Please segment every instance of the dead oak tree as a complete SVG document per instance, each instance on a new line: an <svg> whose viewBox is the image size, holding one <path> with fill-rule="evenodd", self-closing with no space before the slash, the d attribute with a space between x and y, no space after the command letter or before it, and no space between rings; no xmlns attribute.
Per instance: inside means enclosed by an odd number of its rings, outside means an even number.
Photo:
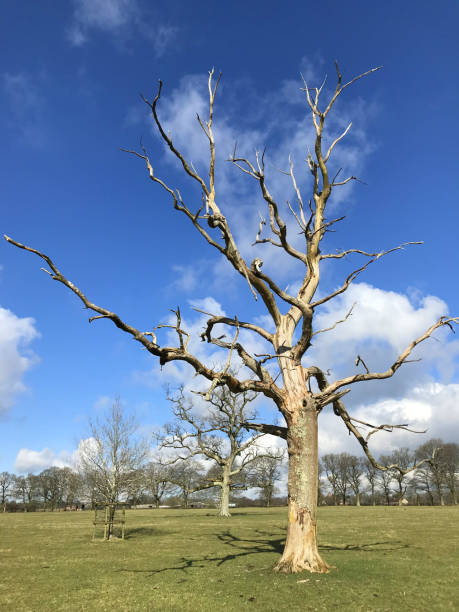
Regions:
<svg viewBox="0 0 459 612"><path fill-rule="evenodd" d="M316 522L318 467L318 417L325 406L331 404L337 417L358 441L371 462L381 470L394 469L406 473L405 467L379 465L369 450L368 439L379 430L391 430L399 425L374 425L357 421L348 413L342 399L355 383L390 378L408 361L413 349L432 335L435 330L458 322L458 318L442 317L417 338L383 371L370 371L359 357L356 362L364 371L333 381L318 367L302 367L302 359L315 336L328 330L313 328L314 313L322 306L346 291L354 280L372 264L387 254L403 249L403 244L385 251L369 252L356 248L336 253L322 253L320 247L326 232L340 219L326 220L326 207L334 190L354 180L354 175L342 179L329 173L328 164L335 148L350 129L350 125L327 148L323 141L326 121L338 97L353 83L379 69L374 68L344 83L336 64L337 81L335 89L323 105L324 86L313 88L304 83L305 98L310 110L315 133L315 143L307 158L307 167L312 177L312 193L309 199L304 198L296 180L292 162L288 171L297 200L297 206L288 205L304 239L303 246L297 249L293 244L279 206L269 190L265 175L264 156L257 153L254 161L233 154L230 161L257 184L267 209L268 227L272 235L262 239L261 231L266 224L263 218L255 242L272 244L305 266L299 290L294 294L282 289L271 276L262 271L262 260L257 258L250 262L244 259L224 211L224 203L220 201L215 180L215 142L213 128L214 103L219 80L213 81L213 69L208 77L209 115L207 121L197 118L209 144L209 161L208 178L201 176L176 146L157 115L162 89L162 82L153 101L145 99L161 138L180 163L185 174L196 182L202 193L202 205L195 208L185 202L179 190L170 186L155 174L146 150L130 151L145 163L149 178L167 192L175 209L186 216L205 241L245 279L253 296L263 301L274 328L273 333L258 324L229 317L209 314L203 338L208 342L237 355L252 375L246 379L231 374L228 367L210 367L188 350L189 334L182 327L180 310L176 309L176 325L170 325L177 333L177 346L160 345L155 329L143 332L123 320L114 312L94 303L64 275L46 254L6 237L11 244L37 255L46 262L48 275L74 292L88 309L96 313L89 320L108 318L121 330L128 333L163 364L176 360L186 362L200 375L209 380L211 389L224 384L234 393L254 391L273 401L286 421L286 427L256 426L259 430L280 435L287 440L289 459L288 495L289 501L287 537L284 552L276 567L279 572L298 572L304 569L314 572L327 572L329 567L319 554L316 539ZM327 295L317 295L323 261L342 260L347 255L361 256L365 261L349 274L340 286ZM237 338L240 329L249 330L272 346L272 353L262 357L250 354ZM221 323L236 331L232 343L213 335L213 327ZM277 362L279 377L272 376L265 363L272 358ZM365 437L361 432L362 426L370 429Z"/></svg>

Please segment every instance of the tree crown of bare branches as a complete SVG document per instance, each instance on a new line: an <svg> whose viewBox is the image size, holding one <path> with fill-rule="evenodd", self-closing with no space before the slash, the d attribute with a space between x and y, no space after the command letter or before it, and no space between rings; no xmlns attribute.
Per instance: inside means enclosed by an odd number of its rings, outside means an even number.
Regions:
<svg viewBox="0 0 459 612"><path fill-rule="evenodd" d="M304 239L303 249L296 248L290 238L288 225L282 216L280 206L269 190L265 173L265 154L257 151L253 160L238 156L236 146L229 160L238 169L257 183L268 221L262 216L254 244L270 243L304 264L304 276L296 295L283 290L270 275L262 272L263 261L258 257L249 262L244 259L219 199L215 181L215 142L213 128L214 106L220 75L214 80L214 69L210 71L208 80L209 110L207 120L197 117L209 147L208 179L203 178L177 147L159 119L158 108L163 86L161 80L153 101L142 97L165 144L181 164L185 173L199 186L203 200L196 209L185 202L179 190L170 186L155 173L147 151L142 144L139 150L124 150L145 162L149 178L168 194L175 209L185 215L207 243L226 259L245 280L254 298L262 300L272 320L275 329L272 333L258 324L211 313L204 313L208 317L202 340L228 351L228 360L221 369L207 366L188 349L190 334L183 328L180 308L174 310L176 324L160 324L147 331L142 331L122 320L118 314L94 303L60 271L48 255L5 236L9 243L39 256L48 266L44 270L53 279L67 286L94 315L88 320L109 319L120 329L130 335L163 364L177 360L187 363L210 382L207 398L217 386L225 385L234 393L255 391L273 400L287 421L291 415L286 401L285 374L288 368L301 368L302 357L310 346L312 336L332 330L352 315L352 308L343 318L327 329L313 330L313 315L318 308L346 291L355 280L372 264L389 254L420 242L407 242L385 250L370 252L355 248L335 253L322 253L320 247L327 232L344 217L329 219L325 216L327 204L334 190L359 179L353 175L340 179L340 171L331 176L327 165L336 147L351 129L351 124L326 148L324 144L324 127L328 116L341 93L358 80L377 71L380 67L373 68L344 83L336 62L336 86L329 98L321 105L325 82L319 87L311 87L305 80L303 91L312 116L315 133L314 146L307 156L307 168L312 178L312 193L310 198L305 198L298 185L293 164L290 160L288 172L296 198L296 204L288 203L288 207ZM397 465L383 466L375 460L368 447L368 439L373 433L401 428L408 429L406 424L375 425L354 419L348 413L341 399L354 383L390 378L408 361L412 351L440 328L458 322L459 318L443 316L406 347L385 371L371 371L361 357L357 355L356 366L361 365L365 371L330 382L323 371L316 367L303 368L304 379L309 383L308 398L314 402L319 413L325 405L332 404L335 414L342 419L349 432L357 439L372 464L383 470L395 468L404 473L415 468L416 464L407 468ZM321 262L332 259L341 260L350 255L360 255L365 261L347 275L339 287L326 295L317 298ZM272 353L264 355L251 354L239 341L240 329L249 330L272 345ZM230 372L231 359L236 353L252 376L243 380ZM176 330L177 346L162 345L158 340L157 331L165 328ZM269 359L277 359L284 381L284 388L265 365ZM213 327L222 324L235 331L232 340L213 336ZM258 430L286 437L285 428L257 424ZM319 389L313 392L310 383L315 378ZM264 227L269 227L270 235L262 237ZM360 431L362 427L370 430L365 438Z"/></svg>

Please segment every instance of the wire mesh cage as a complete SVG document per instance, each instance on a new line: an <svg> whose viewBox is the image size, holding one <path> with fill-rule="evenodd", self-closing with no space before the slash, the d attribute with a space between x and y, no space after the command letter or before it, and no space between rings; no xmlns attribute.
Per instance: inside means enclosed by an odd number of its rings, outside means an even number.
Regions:
<svg viewBox="0 0 459 612"><path fill-rule="evenodd" d="M126 521L125 514L126 507L125 504L113 504L99 505L95 507L93 525L93 540L95 540L99 533L103 533L103 540L107 541L115 538L124 540L125 534L125 525Z"/></svg>

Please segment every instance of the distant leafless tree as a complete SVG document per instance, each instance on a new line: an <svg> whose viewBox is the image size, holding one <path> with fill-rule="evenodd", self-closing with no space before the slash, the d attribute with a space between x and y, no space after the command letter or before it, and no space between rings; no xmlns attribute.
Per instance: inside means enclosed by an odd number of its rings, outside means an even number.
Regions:
<svg viewBox="0 0 459 612"><path fill-rule="evenodd" d="M445 482L445 474L442 454L443 440L436 438L427 441L418 447L415 452L415 456L417 460L430 459L418 468L415 473L415 477L422 486L430 498L433 506L433 496L432 492L435 491L440 505L445 505L443 490Z"/></svg>
<svg viewBox="0 0 459 612"><path fill-rule="evenodd" d="M14 475L6 471L0 473L0 496L2 508L3 512L6 512L6 504L9 493L12 489L14 484Z"/></svg>
<svg viewBox="0 0 459 612"><path fill-rule="evenodd" d="M321 464L326 475L328 482L332 489L333 501L334 505L337 505L338 501L338 494L339 490L338 479L339 468L337 456L338 455L331 453L322 456Z"/></svg>
<svg viewBox="0 0 459 612"><path fill-rule="evenodd" d="M447 443L442 446L441 454L443 465L445 484L449 491L451 496L452 503L456 505L458 504L457 495L457 490L459 478L459 445L456 443Z"/></svg>
<svg viewBox="0 0 459 612"><path fill-rule="evenodd" d="M179 459L186 459L193 456L202 456L213 462L215 467L208 475L201 488L217 487L221 490L219 516L230 517L229 498L231 488L235 485L235 478L249 467L259 456L269 456L275 458L282 456L282 452L258 447L257 443L265 434L251 434L248 429L248 425L256 427L256 423L249 423L255 419L256 413L251 404L256 397L255 393L245 392L238 394L233 393L223 385L210 393L207 399L209 407L200 417L190 397L186 397L182 386L175 397L169 394L168 398L171 402L175 421L165 427L165 434L161 443L162 448L177 449Z"/></svg>
<svg viewBox="0 0 459 612"><path fill-rule="evenodd" d="M119 400L116 400L103 418L90 422L90 437L80 442L79 451L79 469L87 484L92 489L99 501L109 504L117 503L122 496L127 494L132 483L137 477L137 470L143 466L148 454L148 447L144 441L138 438L138 426L133 417L124 416Z"/></svg>
<svg viewBox="0 0 459 612"><path fill-rule="evenodd" d="M281 476L281 465L286 453L280 452L276 455L257 457L250 467L249 485L253 487L260 488L262 492L262 498L266 507L270 507L273 496L276 491L276 482L280 480Z"/></svg>
<svg viewBox="0 0 459 612"><path fill-rule="evenodd" d="M349 455L347 461L348 465L347 467L348 477L348 481L351 488L354 493L356 501L356 506L360 506L360 501L361 479L363 475L364 471L364 459L360 457L356 457L352 455Z"/></svg>
<svg viewBox="0 0 459 612"><path fill-rule="evenodd" d="M341 498L342 505L346 505L347 493L350 486L351 465L353 462L353 457L347 453L343 453L335 454L331 453L323 456L322 461L328 480L332 488L335 504L336 505L338 494Z"/></svg>
<svg viewBox="0 0 459 612"><path fill-rule="evenodd" d="M409 466L413 465L414 459L414 455L410 449L404 447L402 448L393 450L391 454L387 456L382 456L380 460L388 463L389 464L400 466L401 469L393 468L390 471L392 475L392 480L397 483L397 496L398 504L401 505L405 495L408 482L407 477L407 470Z"/></svg>
<svg viewBox="0 0 459 612"><path fill-rule="evenodd" d="M390 471L384 471L378 472L377 479L383 494L387 506L390 504L391 498L393 492L391 486L394 480L394 476L393 472L389 470ZM380 462L389 461L389 457L385 456L381 456L379 459Z"/></svg>
<svg viewBox="0 0 459 612"><path fill-rule="evenodd" d="M144 489L147 494L151 496L156 507L158 508L164 496L171 494L174 486L170 481L169 467L162 464L161 462L151 461L143 468L143 475Z"/></svg>
<svg viewBox="0 0 459 612"><path fill-rule="evenodd" d="M363 468L365 476L368 480L371 496L371 502L374 507L376 504L376 495L377 479L378 471L371 462L366 458L363 463Z"/></svg>
<svg viewBox="0 0 459 612"><path fill-rule="evenodd" d="M169 467L168 474L169 482L174 485L180 490L183 506L188 509L190 502L190 496L197 491L200 491L207 486L204 484L205 470L201 462L188 457L187 459L178 461Z"/></svg>

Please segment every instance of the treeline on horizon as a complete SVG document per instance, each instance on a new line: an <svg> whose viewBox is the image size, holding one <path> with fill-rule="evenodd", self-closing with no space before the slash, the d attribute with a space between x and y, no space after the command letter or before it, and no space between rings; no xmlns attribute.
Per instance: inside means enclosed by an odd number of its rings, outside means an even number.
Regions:
<svg viewBox="0 0 459 612"><path fill-rule="evenodd" d="M319 504L324 505L432 505L457 504L457 488L459 477L459 444L445 443L440 439L430 439L411 452L408 448L396 449L389 454L380 456L379 461L385 465L396 464L406 468L434 455L433 459L424 463L405 476L395 469L384 471L377 470L366 458L344 453L330 453L322 456L320 464ZM126 487L119 499L131 506L143 505L154 507L217 507L219 494L214 487L209 487L209 482L217 477L216 466L206 470L203 464L194 458L170 466L152 460L141 468L126 475ZM93 508L104 501L91 480L70 467L50 467L37 474L17 475L6 472L0 473L0 498L2 512L86 509ZM265 459L232 482L230 501L237 506L260 506L283 505L287 503L287 497L277 484L282 474L281 462L270 462ZM253 497L246 494L248 488L258 493Z"/></svg>

